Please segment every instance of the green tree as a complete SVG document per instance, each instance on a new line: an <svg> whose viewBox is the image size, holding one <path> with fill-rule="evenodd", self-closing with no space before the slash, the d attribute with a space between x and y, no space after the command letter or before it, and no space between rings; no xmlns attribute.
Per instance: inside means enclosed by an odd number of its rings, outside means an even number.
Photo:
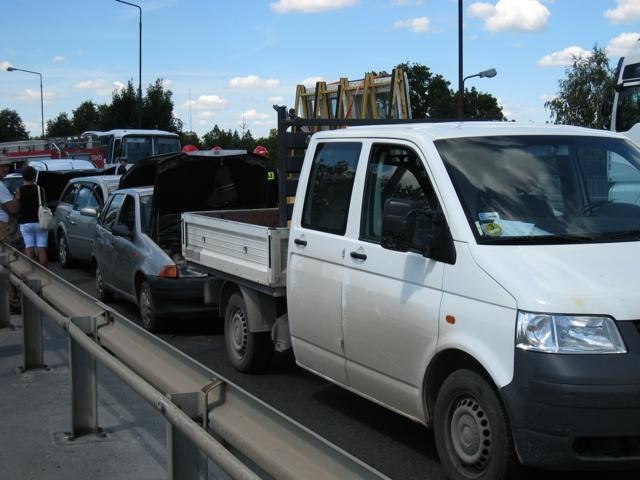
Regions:
<svg viewBox="0 0 640 480"><path fill-rule="evenodd" d="M432 73L428 67L422 64L405 62L397 66L407 73L409 88L409 96L411 104L413 118L448 119L457 119L457 92L451 89L450 82L441 75ZM501 107L498 106L497 99L490 94L478 92L474 87L470 90L465 89L463 100L465 108L465 119L486 120L505 120Z"/></svg>
<svg viewBox="0 0 640 480"><path fill-rule="evenodd" d="M0 141L5 142L12 141L25 140L29 137L22 120L18 113L16 111L8 109L2 109L0 112Z"/></svg>
<svg viewBox="0 0 640 480"><path fill-rule="evenodd" d="M91 101L84 101L73 111L72 122L75 133L79 134L89 130L99 130L101 127L101 112L98 106Z"/></svg>
<svg viewBox="0 0 640 480"><path fill-rule="evenodd" d="M552 100L545 102L545 108L549 108L551 120L557 124L565 124L595 128L605 128L609 119L602 113L601 108L608 99L608 94L615 84L614 73L610 67L605 50L600 48L596 44L589 55L581 57L573 57L572 65L565 70L566 77L558 82L560 90Z"/></svg>
<svg viewBox="0 0 640 480"><path fill-rule="evenodd" d="M183 126L181 121L172 115L174 106L172 99L172 93L169 89L165 91L162 83L162 79L158 78L155 83L149 86L143 99L142 122L143 128L152 128L176 132L181 132Z"/></svg>
<svg viewBox="0 0 640 480"><path fill-rule="evenodd" d="M199 148L201 147L201 141L198 136L195 132L179 132L180 140L182 145L193 145Z"/></svg>
<svg viewBox="0 0 640 480"><path fill-rule="evenodd" d="M138 110L137 93L132 81L133 80L129 80L126 87L119 91L114 91L112 95L112 102L101 111L102 119L102 130L107 130L119 128L137 128L138 122Z"/></svg>
<svg viewBox="0 0 640 480"><path fill-rule="evenodd" d="M46 123L46 135L49 137L59 137L72 136L76 134L76 131L71 120L69 118L67 114L63 112L59 114L56 118L52 120L48 120Z"/></svg>

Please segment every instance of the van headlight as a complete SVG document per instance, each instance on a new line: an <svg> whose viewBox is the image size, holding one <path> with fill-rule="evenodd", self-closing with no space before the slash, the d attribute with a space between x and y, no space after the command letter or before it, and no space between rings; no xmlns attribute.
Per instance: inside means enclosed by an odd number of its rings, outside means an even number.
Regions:
<svg viewBox="0 0 640 480"><path fill-rule="evenodd" d="M547 353L576 354L593 354L626 353L625 345L614 321L610 317L558 315L518 311L516 333L516 347L521 349Z"/></svg>

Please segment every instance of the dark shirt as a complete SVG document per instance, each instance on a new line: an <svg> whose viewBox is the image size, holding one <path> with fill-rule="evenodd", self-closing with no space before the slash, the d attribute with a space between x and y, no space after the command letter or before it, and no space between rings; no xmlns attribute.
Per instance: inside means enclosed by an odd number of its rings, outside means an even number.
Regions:
<svg viewBox="0 0 640 480"><path fill-rule="evenodd" d="M126 173L126 165L119 165L119 166L116 171L117 176L118 175L121 175L125 173Z"/></svg>
<svg viewBox="0 0 640 480"><path fill-rule="evenodd" d="M37 185L23 185L19 187L20 195L20 210L18 218L20 224L31 223L38 223L38 209L39 205L38 198L38 193L36 189Z"/></svg>

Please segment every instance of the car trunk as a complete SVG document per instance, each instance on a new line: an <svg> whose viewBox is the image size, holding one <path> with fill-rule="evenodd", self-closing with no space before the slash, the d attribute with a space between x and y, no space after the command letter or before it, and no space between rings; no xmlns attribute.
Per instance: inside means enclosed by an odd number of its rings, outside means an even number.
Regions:
<svg viewBox="0 0 640 480"><path fill-rule="evenodd" d="M178 263L181 252L181 216L182 212L197 211L227 210L275 207L277 202L277 183L274 170L266 161L255 155L236 151L226 154L222 151L199 151L151 157L140 161L132 166L120 179L120 188L144 186L154 186L154 190L150 217L149 236Z"/></svg>

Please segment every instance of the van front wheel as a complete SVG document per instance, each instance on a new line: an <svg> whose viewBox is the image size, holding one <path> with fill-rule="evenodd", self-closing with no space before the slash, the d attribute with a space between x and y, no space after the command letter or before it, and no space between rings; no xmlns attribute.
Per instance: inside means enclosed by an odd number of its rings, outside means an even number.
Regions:
<svg viewBox="0 0 640 480"><path fill-rule="evenodd" d="M513 478L519 468L507 415L501 402L491 385L480 375L474 371L462 369L454 372L445 379L437 397L434 414L434 427L437 450L445 472L453 480L496 480Z"/></svg>
<svg viewBox="0 0 640 480"><path fill-rule="evenodd" d="M228 357L233 367L242 372L259 372L267 369L274 350L273 343L270 336L270 332L250 332L249 319L245 301L240 293L234 293L230 297L225 310L225 343Z"/></svg>

